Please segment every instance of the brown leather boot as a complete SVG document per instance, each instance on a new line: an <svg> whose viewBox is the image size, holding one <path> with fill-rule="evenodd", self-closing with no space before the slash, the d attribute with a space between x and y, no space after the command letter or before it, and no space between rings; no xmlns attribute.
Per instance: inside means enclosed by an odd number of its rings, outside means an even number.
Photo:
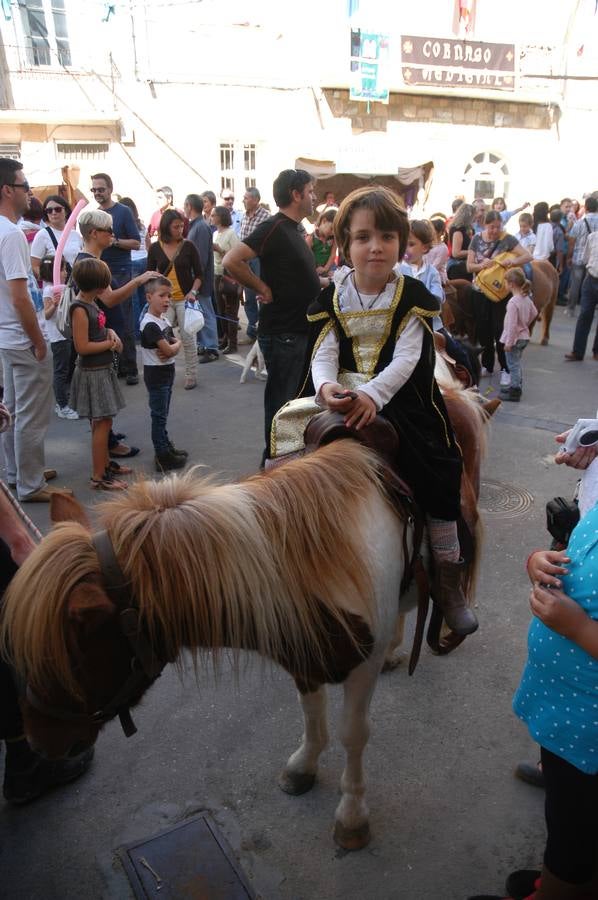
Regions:
<svg viewBox="0 0 598 900"><path fill-rule="evenodd" d="M461 584L463 574L465 567L465 563L462 559L457 562L440 562L434 561L434 575L432 593L434 600L441 609L448 627L458 635L463 636L469 635L477 630L478 624L476 616L468 606Z"/></svg>

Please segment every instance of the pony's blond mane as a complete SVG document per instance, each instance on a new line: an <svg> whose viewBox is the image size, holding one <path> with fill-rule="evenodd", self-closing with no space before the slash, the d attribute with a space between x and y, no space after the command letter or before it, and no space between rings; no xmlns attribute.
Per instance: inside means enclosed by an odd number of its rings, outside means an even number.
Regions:
<svg viewBox="0 0 598 900"><path fill-rule="evenodd" d="M364 504L383 489L379 458L353 441L341 441L313 455L236 484L218 485L194 472L157 481L139 481L125 494L102 505L100 514L124 573L128 577L150 634L158 634L167 657L175 660L184 645L196 653L204 647L218 649L226 642L235 651L248 646L273 659L290 652L299 661L314 653L325 664L327 647L322 644L322 610L347 627L346 611L359 612L371 627L375 625L372 577L364 565L362 524ZM7 592L1 639L16 667L34 686L56 677L69 691L77 693L65 638L68 594L81 579L99 575L98 561L87 530L79 524L67 523L55 527L19 570Z"/></svg>

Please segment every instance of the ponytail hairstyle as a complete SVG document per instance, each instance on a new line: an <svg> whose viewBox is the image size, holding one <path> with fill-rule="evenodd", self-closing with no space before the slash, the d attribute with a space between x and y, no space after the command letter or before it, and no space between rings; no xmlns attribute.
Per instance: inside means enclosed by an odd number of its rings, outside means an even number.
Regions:
<svg viewBox="0 0 598 900"><path fill-rule="evenodd" d="M523 295L530 295L532 286L530 282L526 277L522 268L518 267L515 267L508 270L505 276L505 280L507 284L512 284L518 288Z"/></svg>

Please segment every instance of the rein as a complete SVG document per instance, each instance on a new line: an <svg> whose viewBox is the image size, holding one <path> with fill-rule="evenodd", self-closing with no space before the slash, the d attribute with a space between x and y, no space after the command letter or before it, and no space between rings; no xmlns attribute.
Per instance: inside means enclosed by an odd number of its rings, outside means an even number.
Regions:
<svg viewBox="0 0 598 900"><path fill-rule="evenodd" d="M104 589L119 611L120 630L127 640L133 653L130 672L124 683L114 696L100 709L92 713L79 713L46 705L27 684L26 691L27 700L36 709L43 714L66 721L76 721L98 726L118 716L126 738L132 736L137 730L130 713L130 702L148 688L160 675L168 660L158 657L155 653L146 634L140 625L139 610L132 597L130 582L126 580L116 557L110 537L106 531L102 531L91 537L100 565L100 572Z"/></svg>

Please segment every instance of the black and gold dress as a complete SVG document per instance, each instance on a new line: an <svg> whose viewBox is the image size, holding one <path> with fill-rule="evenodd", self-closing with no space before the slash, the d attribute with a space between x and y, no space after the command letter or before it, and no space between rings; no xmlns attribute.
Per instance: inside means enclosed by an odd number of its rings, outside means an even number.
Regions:
<svg viewBox="0 0 598 900"><path fill-rule="evenodd" d="M300 399L291 402L281 409L275 418L272 433L272 456L298 449L307 420L322 409L315 402L310 366L328 334L333 330L338 342L338 381L344 388L355 390L371 381L391 364L402 335L414 317L421 323L423 332L420 354L410 375L400 388L377 412L393 424L398 433L400 444L399 470L413 489L416 499L427 514L440 519L455 520L459 517L462 461L445 405L434 376L435 356L432 326L432 318L440 313L438 300L416 279L401 275L396 280L394 290L388 293L388 302L376 308L344 310L336 287L331 284L309 308L308 317L312 327L310 361Z"/></svg>

